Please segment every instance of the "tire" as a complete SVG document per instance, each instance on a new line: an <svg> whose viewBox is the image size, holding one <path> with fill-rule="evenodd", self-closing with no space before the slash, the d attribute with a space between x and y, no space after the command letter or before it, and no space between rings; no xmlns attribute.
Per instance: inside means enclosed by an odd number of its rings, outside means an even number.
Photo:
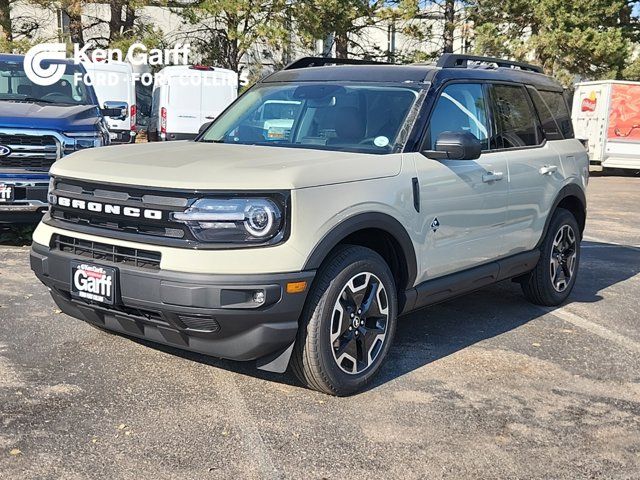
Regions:
<svg viewBox="0 0 640 480"><path fill-rule="evenodd" d="M534 304L546 306L556 306L565 301L570 294L575 284L579 266L581 234L578 224L572 213L559 207L553 215L543 242L540 248L541 253L540 258L534 270L524 277L521 283L525 297Z"/></svg>
<svg viewBox="0 0 640 480"><path fill-rule="evenodd" d="M291 362L293 371L301 382L308 387L330 395L345 396L361 390L379 370L393 341L397 320L397 295L392 273L382 257L364 246L340 246L323 264L319 270L305 305Z"/></svg>

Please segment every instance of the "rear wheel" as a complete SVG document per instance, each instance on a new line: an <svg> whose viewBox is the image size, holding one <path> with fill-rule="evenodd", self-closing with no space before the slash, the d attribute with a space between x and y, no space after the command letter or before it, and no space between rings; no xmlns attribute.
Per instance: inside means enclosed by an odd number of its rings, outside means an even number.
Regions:
<svg viewBox="0 0 640 480"><path fill-rule="evenodd" d="M556 306L566 300L574 286L578 269L580 256L580 230L576 219L568 210L558 209L553 216L541 248L541 256L534 270L523 279L522 288L525 295L532 303L547 306Z"/></svg>
<svg viewBox="0 0 640 480"><path fill-rule="evenodd" d="M389 267L377 253L367 248L356 246L345 246L336 251L320 269L306 303L292 360L293 371L302 382L309 387L333 395L349 395L363 388L378 371L387 354L395 332L397 312L396 287Z"/></svg>

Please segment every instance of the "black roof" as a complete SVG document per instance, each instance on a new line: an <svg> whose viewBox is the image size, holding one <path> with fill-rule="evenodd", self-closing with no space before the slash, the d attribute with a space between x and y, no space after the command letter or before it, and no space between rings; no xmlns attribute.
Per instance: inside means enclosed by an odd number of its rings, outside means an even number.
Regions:
<svg viewBox="0 0 640 480"><path fill-rule="evenodd" d="M545 90L563 91L563 87L552 78L543 74L540 67L523 63L500 59L452 54L444 54L436 64L419 64L397 65L365 61L361 62L351 59L333 59L310 57L297 60L287 67L263 79L262 83L295 82L322 82L337 81L398 83L437 84L453 79L496 81L508 81L532 85Z"/></svg>

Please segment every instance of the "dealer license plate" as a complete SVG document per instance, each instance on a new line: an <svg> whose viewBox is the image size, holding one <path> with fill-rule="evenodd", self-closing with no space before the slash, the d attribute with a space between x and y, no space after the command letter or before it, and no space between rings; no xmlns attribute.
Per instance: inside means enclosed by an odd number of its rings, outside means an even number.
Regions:
<svg viewBox="0 0 640 480"><path fill-rule="evenodd" d="M115 268L106 267L80 261L73 261L71 271L71 293L73 297L91 301L110 305L114 304L116 290L117 272Z"/></svg>

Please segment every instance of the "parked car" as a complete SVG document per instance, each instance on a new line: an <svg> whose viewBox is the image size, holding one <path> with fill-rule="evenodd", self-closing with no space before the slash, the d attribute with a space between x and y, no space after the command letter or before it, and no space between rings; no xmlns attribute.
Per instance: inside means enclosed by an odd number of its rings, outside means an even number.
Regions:
<svg viewBox="0 0 640 480"><path fill-rule="evenodd" d="M640 82L605 80L606 81L585 82L576 84L572 112L573 123L576 137L583 140L587 146L591 165L596 169L609 169L616 168L640 171Z"/></svg>
<svg viewBox="0 0 640 480"><path fill-rule="evenodd" d="M105 61L103 62L84 62L83 65L89 75L100 105L104 106L106 102L117 101L127 105L127 117L107 120L110 136L112 143L135 143L137 131L137 115L136 84L134 80L132 66L128 62Z"/></svg>
<svg viewBox="0 0 640 480"><path fill-rule="evenodd" d="M444 55L436 65L378 65L326 58L305 58L259 82L227 109L196 141L116 147L77 154L58 162L52 170L51 209L35 232L30 264L62 311L98 327L213 356L254 362L264 370L283 372L290 363L302 383L328 394L347 395L362 389L379 370L392 344L398 316L508 278L520 282L526 298L537 304L555 307L567 299L575 283L586 216L587 154L570 129L557 128L569 106L551 112L544 97L563 98L563 88L535 66L490 58ZM300 102L289 134L276 140L255 123L256 113L272 102ZM290 121L290 111L282 108L283 121Z"/></svg>
<svg viewBox="0 0 640 480"><path fill-rule="evenodd" d="M237 98L238 90L238 77L236 73L230 70L205 66L167 66L158 73L158 79L154 85L152 97L152 110L148 128L149 141L183 140L195 138L204 124L210 123L216 118Z"/></svg>
<svg viewBox="0 0 640 480"><path fill-rule="evenodd" d="M115 118L123 116L123 104L107 102L106 109L101 110L95 93L92 87L81 82L77 84L73 81L75 73L85 74L84 68L69 61L62 61L66 66L65 73L59 81L47 87L34 84L25 76L23 56L18 55L0 54L0 223L36 222L48 207L46 195L49 181L48 171L53 163L62 157L79 150L105 145L111 142L103 114Z"/></svg>

